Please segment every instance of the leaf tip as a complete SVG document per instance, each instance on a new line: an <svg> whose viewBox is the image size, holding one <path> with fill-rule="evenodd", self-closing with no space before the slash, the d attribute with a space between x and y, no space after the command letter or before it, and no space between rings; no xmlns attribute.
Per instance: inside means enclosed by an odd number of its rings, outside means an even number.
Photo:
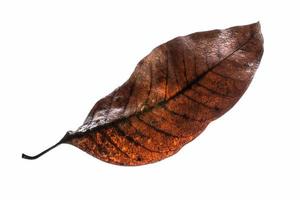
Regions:
<svg viewBox="0 0 300 200"><path fill-rule="evenodd" d="M256 22L248 25L250 26L250 27L258 32L260 32L261 26L260 21L258 21Z"/></svg>

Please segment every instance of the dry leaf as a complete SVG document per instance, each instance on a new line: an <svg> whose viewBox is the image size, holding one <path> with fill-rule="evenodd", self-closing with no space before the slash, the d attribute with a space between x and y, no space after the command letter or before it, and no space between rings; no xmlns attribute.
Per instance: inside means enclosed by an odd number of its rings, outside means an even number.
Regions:
<svg viewBox="0 0 300 200"><path fill-rule="evenodd" d="M259 23L249 25L233 27L225 30L215 30L204 32L199 32L176 38L155 48L152 52L140 61L128 81L104 98L98 101L88 115L83 125L79 127L77 131L70 131L55 145L33 157L23 154L22 158L33 159L37 158L58 145L64 143L71 144L99 159L111 163L121 165L141 165L156 162L174 154L186 144L198 136L212 120L217 119L232 107L241 97L250 83L258 66L263 53L263 40Z"/></svg>

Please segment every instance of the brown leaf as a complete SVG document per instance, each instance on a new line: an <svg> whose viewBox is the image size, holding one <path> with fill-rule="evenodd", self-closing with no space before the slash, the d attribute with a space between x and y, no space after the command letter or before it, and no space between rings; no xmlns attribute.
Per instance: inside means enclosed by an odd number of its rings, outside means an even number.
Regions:
<svg viewBox="0 0 300 200"><path fill-rule="evenodd" d="M141 165L156 162L174 154L186 144L198 136L210 122L221 116L235 104L246 90L252 79L257 68L263 53L263 40L259 23L249 25L233 27L225 30L216 30L195 33L182 37L178 37L159 46L139 62L129 80L110 94L97 102L88 115L83 125L79 127L77 131L70 131L56 145L33 157L23 154L22 158L34 159L62 143L69 143L79 148L97 158L110 163L121 165Z"/></svg>

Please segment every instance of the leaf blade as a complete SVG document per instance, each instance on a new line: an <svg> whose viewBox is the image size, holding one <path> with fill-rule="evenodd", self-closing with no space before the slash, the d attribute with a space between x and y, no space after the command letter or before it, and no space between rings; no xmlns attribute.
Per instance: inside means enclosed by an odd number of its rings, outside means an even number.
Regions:
<svg viewBox="0 0 300 200"><path fill-rule="evenodd" d="M196 33L186 36L178 37L154 49L150 54L140 61L135 70L127 82L112 93L95 104L84 123L72 136L68 142L98 158L110 163L122 165L141 165L158 161L174 154L183 146L198 136L212 120L217 119L233 107L246 90L252 79L262 56L263 50L263 39L260 30L260 25L256 23L250 25L235 27L223 30L216 30ZM86 139L93 136L94 140ZM102 149L107 149L104 154Z"/></svg>

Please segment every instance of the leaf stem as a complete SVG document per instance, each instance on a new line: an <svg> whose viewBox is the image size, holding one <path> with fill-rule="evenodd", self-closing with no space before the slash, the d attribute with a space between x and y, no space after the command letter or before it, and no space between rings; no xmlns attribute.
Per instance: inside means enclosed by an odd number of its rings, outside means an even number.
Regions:
<svg viewBox="0 0 300 200"><path fill-rule="evenodd" d="M68 137L69 136L71 132L69 130L65 135L59 142L45 150L38 154L34 156L29 156L23 153L22 156L23 159L26 159L33 160L38 158L49 151L53 149L59 145L65 142Z"/></svg>

